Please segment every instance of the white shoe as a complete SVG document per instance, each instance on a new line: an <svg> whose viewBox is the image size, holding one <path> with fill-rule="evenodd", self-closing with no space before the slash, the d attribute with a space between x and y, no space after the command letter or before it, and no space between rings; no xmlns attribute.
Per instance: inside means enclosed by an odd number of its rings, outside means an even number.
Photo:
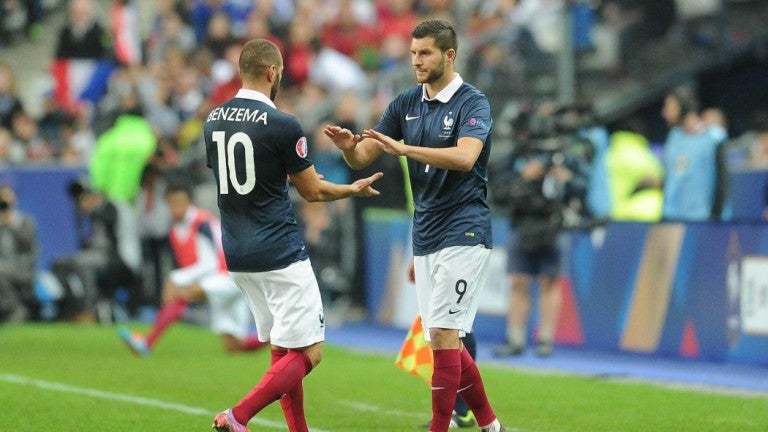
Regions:
<svg viewBox="0 0 768 432"><path fill-rule="evenodd" d="M498 419L495 419L491 424L480 428L480 432L506 432L506 430L500 423Z"/></svg>

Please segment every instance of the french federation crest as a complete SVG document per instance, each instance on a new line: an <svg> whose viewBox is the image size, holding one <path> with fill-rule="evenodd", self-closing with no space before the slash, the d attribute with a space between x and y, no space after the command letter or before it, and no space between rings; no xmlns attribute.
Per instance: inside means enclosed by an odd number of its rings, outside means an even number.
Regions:
<svg viewBox="0 0 768 432"><path fill-rule="evenodd" d="M448 115L445 116L443 120L443 130L447 131L451 130L454 123L454 118L451 117L452 113L453 112L449 112Z"/></svg>
<svg viewBox="0 0 768 432"><path fill-rule="evenodd" d="M302 158L306 158L308 154L308 147L306 138L302 136L297 142L295 147L297 155Z"/></svg>

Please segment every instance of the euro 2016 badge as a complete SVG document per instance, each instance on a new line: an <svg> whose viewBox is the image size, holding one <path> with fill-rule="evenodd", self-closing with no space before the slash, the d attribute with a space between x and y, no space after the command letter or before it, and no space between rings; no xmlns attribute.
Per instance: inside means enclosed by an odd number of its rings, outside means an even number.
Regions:
<svg viewBox="0 0 768 432"><path fill-rule="evenodd" d="M302 158L306 158L308 154L308 150L307 141L305 137L302 137L297 141L296 146L296 152L298 156Z"/></svg>

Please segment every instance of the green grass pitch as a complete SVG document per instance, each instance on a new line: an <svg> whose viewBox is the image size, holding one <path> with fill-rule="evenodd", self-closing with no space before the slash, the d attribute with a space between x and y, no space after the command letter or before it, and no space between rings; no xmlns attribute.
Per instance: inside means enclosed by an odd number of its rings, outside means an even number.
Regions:
<svg viewBox="0 0 768 432"><path fill-rule="evenodd" d="M269 364L268 351L231 356L223 352L217 337L201 327L180 324L171 329L148 359L134 358L119 340L114 326L81 326L62 324L36 324L0 327L0 431L29 432L108 431L112 432L161 431L209 431L214 413L228 407L252 388ZM511 431L530 432L561 431L644 431L768 431L768 397L728 395L554 373L550 374L487 365L479 363L490 399L500 419ZM324 362L305 379L306 413L311 430L325 432L350 431L417 431L429 418L429 391L424 382L394 367L394 353L362 352L334 346L331 340L326 346ZM248 424L252 431L286 430L278 404L271 405Z"/></svg>

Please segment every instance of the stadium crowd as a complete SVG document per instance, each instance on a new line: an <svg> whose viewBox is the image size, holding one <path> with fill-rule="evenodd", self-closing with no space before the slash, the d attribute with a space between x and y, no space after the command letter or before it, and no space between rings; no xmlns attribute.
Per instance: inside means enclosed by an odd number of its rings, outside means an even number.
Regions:
<svg viewBox="0 0 768 432"><path fill-rule="evenodd" d="M579 195L558 208L571 211L558 228L611 219L652 221L721 219L726 198L718 188L728 131L723 114L716 110L705 111L676 90L664 112L670 132L662 151L655 151L639 119L631 118L608 126L590 114L555 106L537 94L565 41L556 29L566 16L572 18L574 47L584 63L619 76L633 71L632 48L644 39L667 37L676 22L660 12L676 8L674 0L647 2L559 0L482 1L420 0L161 0L155 2L74 0L66 2L66 24L60 28L50 67L52 87L45 94L43 115L34 116L26 109L16 89L17 78L5 59L0 60L0 168L53 164L88 168L88 187L114 205L116 217L127 219L132 230L114 237L111 247L141 283L128 285L134 303L157 306L162 282L171 265L167 239L170 217L163 203L164 185L181 177L196 189L195 200L203 208L216 209L201 139L203 123L211 109L232 97L240 87L236 66L241 46L253 37L271 40L282 50L286 66L277 107L298 117L308 135L310 154L319 170L329 181L342 182L383 170L382 196L364 203L348 202L305 205L296 215L306 226L307 240L324 294L331 305L364 304L360 248L362 206L407 208L401 165L393 158L384 158L362 172L351 172L321 131L328 122L359 131L374 124L391 98L413 81L410 59L410 31L420 19L443 18L455 23L464 46L457 70L487 94L497 117L498 152L515 154L516 145L527 140L550 156L557 152L544 147L553 137L564 143L573 172L585 183ZM747 166L768 167L768 120L758 113L753 127L728 147L739 149ZM42 2L5 2L22 21L2 21L2 43L26 43L7 36L20 27L30 36L46 18ZM703 18L686 23L686 37L703 46L713 45L711 25ZM37 315L2 312L1 320L18 320ZM152 6L151 20L143 26L139 7ZM500 114L507 111L514 100L518 113L511 119ZM519 127L524 115L541 122ZM672 201L670 196L689 201L697 194L704 194L694 203Z"/></svg>

